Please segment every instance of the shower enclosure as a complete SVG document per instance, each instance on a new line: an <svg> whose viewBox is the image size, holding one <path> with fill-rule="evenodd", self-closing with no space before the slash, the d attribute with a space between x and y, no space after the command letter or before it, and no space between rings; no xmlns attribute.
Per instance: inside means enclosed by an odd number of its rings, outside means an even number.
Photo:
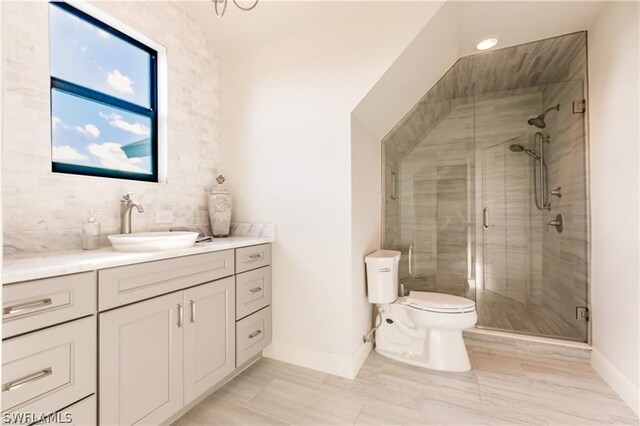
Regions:
<svg viewBox="0 0 640 426"><path fill-rule="evenodd" d="M588 306L587 232L588 224L585 122L586 34L582 32L461 58L422 99L383 141L384 197L383 247L401 251L400 280L406 291L433 291L463 296L476 301L479 327L580 341L588 341L587 321L580 315Z"/></svg>

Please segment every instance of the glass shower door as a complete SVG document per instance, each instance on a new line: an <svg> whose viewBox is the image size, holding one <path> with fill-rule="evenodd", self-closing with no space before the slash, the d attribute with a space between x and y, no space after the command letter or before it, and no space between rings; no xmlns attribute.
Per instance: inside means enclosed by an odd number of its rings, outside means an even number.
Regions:
<svg viewBox="0 0 640 426"><path fill-rule="evenodd" d="M385 219L384 248L401 250L400 283L404 285L405 291L428 291L452 294L475 299L474 289L475 285L475 174L474 104L468 99L464 101L444 101L421 104L385 144Z"/></svg>

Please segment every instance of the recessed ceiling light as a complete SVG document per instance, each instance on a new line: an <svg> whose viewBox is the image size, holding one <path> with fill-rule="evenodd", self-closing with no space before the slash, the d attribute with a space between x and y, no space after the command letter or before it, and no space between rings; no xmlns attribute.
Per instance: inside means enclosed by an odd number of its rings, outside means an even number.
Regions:
<svg viewBox="0 0 640 426"><path fill-rule="evenodd" d="M494 37L489 37L479 41L476 46L477 51L478 50L487 50L493 47L498 43L498 39Z"/></svg>

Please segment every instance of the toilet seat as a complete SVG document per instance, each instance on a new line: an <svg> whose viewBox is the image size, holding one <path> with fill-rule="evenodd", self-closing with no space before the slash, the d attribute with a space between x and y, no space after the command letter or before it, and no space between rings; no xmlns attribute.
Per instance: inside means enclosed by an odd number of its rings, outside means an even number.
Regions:
<svg viewBox="0 0 640 426"><path fill-rule="evenodd" d="M426 292L421 292L411 291L405 302L406 305L415 309L439 313L465 313L475 311L475 302L469 299L457 296L442 293Z"/></svg>

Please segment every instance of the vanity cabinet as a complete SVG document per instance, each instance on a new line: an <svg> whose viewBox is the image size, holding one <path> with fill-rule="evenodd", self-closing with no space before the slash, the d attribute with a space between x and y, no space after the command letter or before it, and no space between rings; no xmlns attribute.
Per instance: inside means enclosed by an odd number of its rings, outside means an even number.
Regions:
<svg viewBox="0 0 640 426"><path fill-rule="evenodd" d="M54 413L95 394L97 373L96 300L96 272L81 273L9 284L3 286L3 326L4 338L2 342L2 413L8 421L19 423L31 423L44 413Z"/></svg>
<svg viewBox="0 0 640 426"><path fill-rule="evenodd" d="M2 413L38 412L59 413L54 421L73 424L128 425L135 424L162 424L174 419L250 364L271 340L271 244L258 245L202 253L4 285L3 325L7 337L3 341Z"/></svg>
<svg viewBox="0 0 640 426"><path fill-rule="evenodd" d="M100 314L100 385L99 389L100 423L105 425L154 424L161 423L233 372L235 368L235 280L233 276L105 312Z"/></svg>
<svg viewBox="0 0 640 426"><path fill-rule="evenodd" d="M100 314L99 319L100 347L99 370L99 391L100 423L105 425L158 424L180 409L183 401L182 373L183 365L183 320L182 316L183 296L181 291Z"/></svg>
<svg viewBox="0 0 640 426"><path fill-rule="evenodd" d="M189 403L222 380L235 369L235 293L234 278L225 279L189 289L184 292L184 301L186 309L184 332L184 401L185 405Z"/></svg>

